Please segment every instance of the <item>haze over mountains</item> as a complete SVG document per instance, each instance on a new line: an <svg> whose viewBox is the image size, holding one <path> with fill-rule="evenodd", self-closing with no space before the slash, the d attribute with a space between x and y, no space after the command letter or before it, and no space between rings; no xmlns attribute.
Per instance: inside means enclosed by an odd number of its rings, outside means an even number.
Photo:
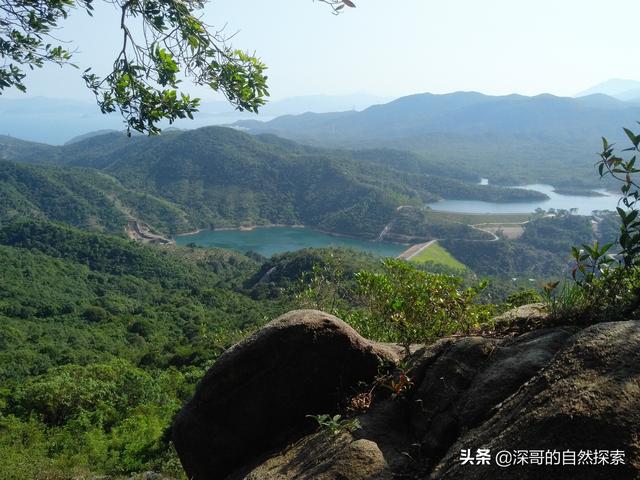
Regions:
<svg viewBox="0 0 640 480"><path fill-rule="evenodd" d="M629 101L637 103L640 103L640 81L619 79L610 79L577 94L576 97L580 97L595 94L604 94L623 101Z"/></svg>
<svg viewBox="0 0 640 480"><path fill-rule="evenodd" d="M471 181L485 176L493 184L506 186L548 182L556 187L586 189L603 186L593 168L603 135L613 142L622 140L622 126L633 126L640 117L640 104L615 98L605 93L629 99L640 82L611 80L594 87L575 99L544 94L532 97L518 95L492 96L474 92L461 92L437 95L428 93L406 96L384 104L385 99L365 95L301 97L274 102L265 107L260 117L266 121L250 120L248 115L233 111L224 103L205 103L195 121L174 124L171 128L195 127L199 125L232 122L234 127L252 134L269 133L307 145L347 149L388 148L413 152L414 157L404 159L409 163L422 162L432 166L430 173ZM94 105L41 98L20 100L3 100L0 104L0 132L7 131L11 136L57 144L78 141L121 128L119 117L100 115ZM31 144L29 150L39 149ZM20 142L13 141L13 149Z"/></svg>
<svg viewBox="0 0 640 480"><path fill-rule="evenodd" d="M241 121L236 124L253 132L266 132L310 142L320 142L321 138L338 145L360 145L365 142L385 143L411 141L410 147L427 143L419 140L421 136L432 134L477 135L511 135L534 139L569 139L580 133L597 136L610 133L616 128L610 125L636 117L640 108L601 94L578 98L558 97L546 94L533 97L513 95L495 97L473 92L458 92L439 95L427 93L403 97L386 104L372 106L361 112L315 113L283 116L267 122Z"/></svg>
<svg viewBox="0 0 640 480"><path fill-rule="evenodd" d="M596 94L578 98L558 97L546 94L533 97L513 95L495 97L473 92L458 92L444 95L422 94L403 97L386 104L372 106L360 112L316 113L280 117L268 122L240 121L234 125L251 133L270 133L304 143L344 148L383 147L410 150L433 162L439 163L444 171L474 172L490 179L492 183L507 185L534 183L549 183L555 186L601 186L593 169L603 135L613 141L622 139L622 127L632 125L640 118L640 105L624 102L602 94Z"/></svg>
<svg viewBox="0 0 640 480"><path fill-rule="evenodd" d="M39 97L17 99L8 99L0 98L0 135L9 135L21 139L52 144L63 144L75 137L82 136L88 132L104 130L121 130L123 126L121 117L117 115L103 115L94 103L74 100ZM364 94L353 94L349 95L315 95L287 98L270 102L261 110L260 118L267 120L284 114L298 114L311 111L320 112L360 110L374 104L385 103L391 99ZM191 129L209 125L229 123L242 119L252 119L257 118L255 114L235 111L226 101L204 101L193 121L184 120L173 123L174 127Z"/></svg>
<svg viewBox="0 0 640 480"><path fill-rule="evenodd" d="M530 97L515 95L496 97L468 92L459 92L454 94L432 95L436 100L427 101L429 94L412 95L395 100L391 98L364 94L334 95L310 95L271 101L262 108L259 116L245 112L237 112L225 101L203 101L200 110L193 121L181 120L172 125L176 128L191 129L209 125L228 124L239 121L243 127L274 133L301 141L320 142L312 135L304 134L302 125L294 131L286 126L293 121L311 126L314 120L308 113L324 114L339 112L338 118L344 118L373 106L378 107L357 118L367 120L358 126L362 129L370 129L370 120L377 114L379 118L391 114L389 120L406 122L406 128L426 134L433 134L433 127L426 122L439 123L441 131L457 135L468 131L490 133L496 129L506 129L510 133L526 131L533 136L547 135L558 123L544 115L556 113L554 108L563 109L568 99L549 95ZM124 127L119 115L102 115L93 102L41 97L26 97L14 99L0 99L0 133L21 139L51 144L62 144L93 131L120 130ZM575 95L580 98L600 93L626 103L621 105L600 96L583 99L574 106L623 109L631 104L640 104L640 81L611 79ZM582 129L586 125L596 138L615 129L619 122L605 125L606 119L592 119L593 112L576 112L573 118L560 116L561 127L567 127L569 132ZM354 132L343 131L339 122L332 124L332 142L347 147L345 139ZM404 129L390 123L380 126L390 131L379 142L387 142L390 135L397 144ZM531 130L530 119L551 120L545 129L535 124ZM267 122L278 119L264 128L256 126L251 120ZM584 117L585 122L574 123L576 117ZM545 97L548 110L540 109ZM295 120L276 117L296 116ZM354 138L352 142L358 144L362 139ZM325 116L323 122L333 117Z"/></svg>
<svg viewBox="0 0 640 480"><path fill-rule="evenodd" d="M261 1L4 1L0 17L0 167L0 480L509 480L640 480L640 201L640 170L630 158L640 152L640 78L633 58L639 2L519 1L460 2L335 0ZM183 94L201 98L192 119L165 120L192 111ZM600 156L603 135L615 144L615 157ZM98 93L104 107L124 110L103 116L87 83ZM260 114L235 111L232 105L257 106ZM128 122L156 135L125 131ZM613 165L620 179L598 175Z"/></svg>

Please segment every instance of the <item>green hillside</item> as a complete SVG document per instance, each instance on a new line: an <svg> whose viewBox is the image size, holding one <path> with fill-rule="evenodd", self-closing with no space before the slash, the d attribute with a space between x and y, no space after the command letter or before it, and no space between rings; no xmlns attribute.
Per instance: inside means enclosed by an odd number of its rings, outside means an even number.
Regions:
<svg viewBox="0 0 640 480"><path fill-rule="evenodd" d="M184 230L190 227L186 214L178 207L163 199L124 187L120 182L111 176L92 169L64 167L49 167L30 165L22 165L0 160L0 221L22 216L32 218L63 222L83 229L123 234L124 227L131 219L136 218L167 232Z"/></svg>
<svg viewBox="0 0 640 480"><path fill-rule="evenodd" d="M138 362L147 355L158 357L154 361L166 365L184 348L198 348L193 342L201 329L226 333L262 322L269 310L233 290L259 268L256 262L233 252L213 249L201 250L178 249L174 247L153 248L115 237L82 232L68 227L39 222L21 221L3 226L0 230L3 272L0 287L0 313L4 335L15 340L4 343L1 376L4 380L42 372L60 363L77 363L119 357ZM47 335L51 348L33 351L29 345L42 342L37 335ZM152 335L153 350L129 335L133 331L139 336ZM204 349L201 353L209 358L216 352Z"/></svg>
<svg viewBox="0 0 640 480"><path fill-rule="evenodd" d="M542 194L526 190L485 187L430 174L429 166L418 160L404 164L405 155L390 151L349 152L310 148L272 137L257 138L228 128L209 127L191 131L172 131L158 137L128 137L115 133L93 137L63 147L50 147L50 153L43 152L41 144L20 143L20 149L4 149L3 155L19 162L38 163L39 158L65 166L62 170L6 165L6 170L18 172L6 178L8 205L20 205L36 188L36 210L42 218L64 221L88 229L92 221L107 231L116 231L128 217L139 218L164 233L184 232L194 228L231 227L243 225L279 224L305 224L329 231L374 239L394 217L399 206L419 205L442 198L472 198L491 201L504 201L545 198ZM71 213L56 210L38 200L38 196L52 193L53 205L79 205L74 214L78 218L67 218ZM3 215L26 213L27 207L16 207ZM14 178L20 175L39 178L19 181ZM82 205L82 198L93 197ZM69 166L85 168L72 170Z"/></svg>
<svg viewBox="0 0 640 480"><path fill-rule="evenodd" d="M166 434L174 415L192 393L197 381L224 350L259 326L298 305L293 293L301 291L300 277L314 265L329 265L335 255L349 260L344 266L347 275L379 264L378 260L365 254L334 249L304 251L281 255L266 263L229 251L213 249L147 246L120 238L41 221L23 220L0 224L0 384L0 470L4 479L19 480L28 478L67 479L107 474L112 478L128 478L130 473L153 470L178 478L185 478Z"/></svg>
<svg viewBox="0 0 640 480"><path fill-rule="evenodd" d="M242 284L260 268L258 262L229 251L145 246L123 239L42 222L20 221L0 226L0 377L0 467L3 479L77 478L90 472L108 472L112 474L153 469L179 475L180 470L163 435L172 417L191 392L198 378L222 351L252 329L290 308L284 300L257 302L242 292Z"/></svg>
<svg viewBox="0 0 640 480"><path fill-rule="evenodd" d="M515 277L526 276L538 279L553 277L560 277L567 272L572 246L591 243L596 239L592 227L590 218L583 216L561 215L554 217L538 217L523 225L524 233L516 240L506 240L477 242L464 239L449 238L442 241L443 246L457 259L466 265L477 274L502 277ZM609 237L600 236L599 240L604 243L614 240L617 234L609 230L603 233Z"/></svg>
<svg viewBox="0 0 640 480"><path fill-rule="evenodd" d="M419 253L410 259L412 262L420 264L428 264L441 265L449 268L453 270L464 271L468 268L452 256L447 250L437 243L433 243L433 244L424 249Z"/></svg>
<svg viewBox="0 0 640 480"><path fill-rule="evenodd" d="M617 141L621 139L621 126L634 124L640 114L640 107L602 95L594 95L578 98L558 97L546 94L530 97L517 95L493 96L472 92L458 92L440 95L426 93L407 96L382 105L376 105L359 112L355 111L281 116L268 122L240 121L236 123L254 134L269 133L312 145L332 146L336 148L395 148L415 152L439 171L456 178L487 177L493 184L508 185L535 183L547 183L557 186L600 186L592 168L601 136Z"/></svg>

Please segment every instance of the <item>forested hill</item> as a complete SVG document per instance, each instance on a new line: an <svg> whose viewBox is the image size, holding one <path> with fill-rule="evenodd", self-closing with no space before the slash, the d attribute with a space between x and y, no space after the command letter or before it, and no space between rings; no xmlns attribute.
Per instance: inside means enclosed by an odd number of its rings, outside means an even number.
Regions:
<svg viewBox="0 0 640 480"><path fill-rule="evenodd" d="M525 200L540 197L538 192L480 186L438 175L436 166L414 155L384 150L352 152L306 147L274 137L256 137L228 128L208 127L190 131L170 131L158 137L129 137L115 133L91 137L69 145L57 147L0 139L0 157L32 165L16 165L5 161L0 178L0 195L7 200L4 215L27 214L29 210L42 213L41 217L65 222L85 228L93 221L111 231L129 217L140 218L165 233L181 232L197 227L201 228L264 224L308 224L333 232L374 238L393 217L400 205L418 205L444 197L502 201ZM80 207L73 209L83 218L64 219L64 203ZM53 192L56 199L49 205L45 199ZM57 164L58 168L33 165L38 163Z"/></svg>
<svg viewBox="0 0 640 480"><path fill-rule="evenodd" d="M623 125L633 125L640 117L640 106L599 94L578 98L556 97L548 94L531 97L517 95L489 96L472 92L459 92L445 95L423 94L407 96L386 104L373 106L363 111L319 114L310 113L294 116L283 116L268 122L242 121L235 124L253 133L270 133L309 144L351 148L388 147L412 150L430 160L436 161L449 172L473 171L501 184L550 183L557 186L581 183L585 185L596 182L593 172L594 155L600 148L600 139L603 135L614 140L621 137Z"/></svg>
<svg viewBox="0 0 640 480"><path fill-rule="evenodd" d="M125 187L114 177L92 169L80 168L25 165L0 160L0 223L18 217L33 218L61 222L87 230L100 231L112 233L122 233L126 224L135 219L153 225L162 231L184 230L190 227L186 213L166 200Z"/></svg>
<svg viewBox="0 0 640 480"><path fill-rule="evenodd" d="M427 133L454 133L464 135L483 135L497 132L539 139L560 139L571 140L576 135L598 136L614 130L620 121L629 122L640 115L640 107L600 94L577 98L559 97L547 94L532 97L517 95L491 96L473 92L459 92L439 95L427 93L403 97L386 104L372 106L360 112L356 111L332 113L307 113L295 116L282 116L265 123L244 121L237 123L250 125L253 130L264 130L282 134L287 137L327 138L329 143L343 143L351 139L356 143L363 140L388 139L403 139Z"/></svg>

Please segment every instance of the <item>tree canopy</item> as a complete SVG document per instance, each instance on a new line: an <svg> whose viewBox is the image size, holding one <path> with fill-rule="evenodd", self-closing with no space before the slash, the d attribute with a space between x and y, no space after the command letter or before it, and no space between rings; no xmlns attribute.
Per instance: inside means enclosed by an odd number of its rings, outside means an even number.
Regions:
<svg viewBox="0 0 640 480"><path fill-rule="evenodd" d="M162 120L174 121L180 118L191 118L199 106L199 99L190 97L180 86L183 77L193 83L223 94L236 109L257 112L268 96L266 67L257 56L233 48L222 30L217 30L202 20L201 14L206 0L103 0L119 9L122 43L110 73L103 76L96 74L90 68L81 73L86 85L95 95L102 113L120 112L125 119L128 131L134 130L151 134L159 132L158 123ZM94 11L94 0L0 0L0 92L11 87L26 92L25 78L29 69L39 68L47 64L72 64L73 51L54 36L72 10L83 10L91 16ZM339 13L344 6L356 7L350 0L318 0L331 6L333 13Z"/></svg>

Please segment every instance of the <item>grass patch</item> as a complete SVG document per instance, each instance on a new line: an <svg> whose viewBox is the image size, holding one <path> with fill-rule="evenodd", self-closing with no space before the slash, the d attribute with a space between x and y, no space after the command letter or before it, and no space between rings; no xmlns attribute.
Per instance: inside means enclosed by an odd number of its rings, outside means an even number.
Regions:
<svg viewBox="0 0 640 480"><path fill-rule="evenodd" d="M410 259L411 262L420 263L432 262L433 263L443 265L456 270L467 270L466 266L457 260L443 247L437 243L433 243L418 254Z"/></svg>

